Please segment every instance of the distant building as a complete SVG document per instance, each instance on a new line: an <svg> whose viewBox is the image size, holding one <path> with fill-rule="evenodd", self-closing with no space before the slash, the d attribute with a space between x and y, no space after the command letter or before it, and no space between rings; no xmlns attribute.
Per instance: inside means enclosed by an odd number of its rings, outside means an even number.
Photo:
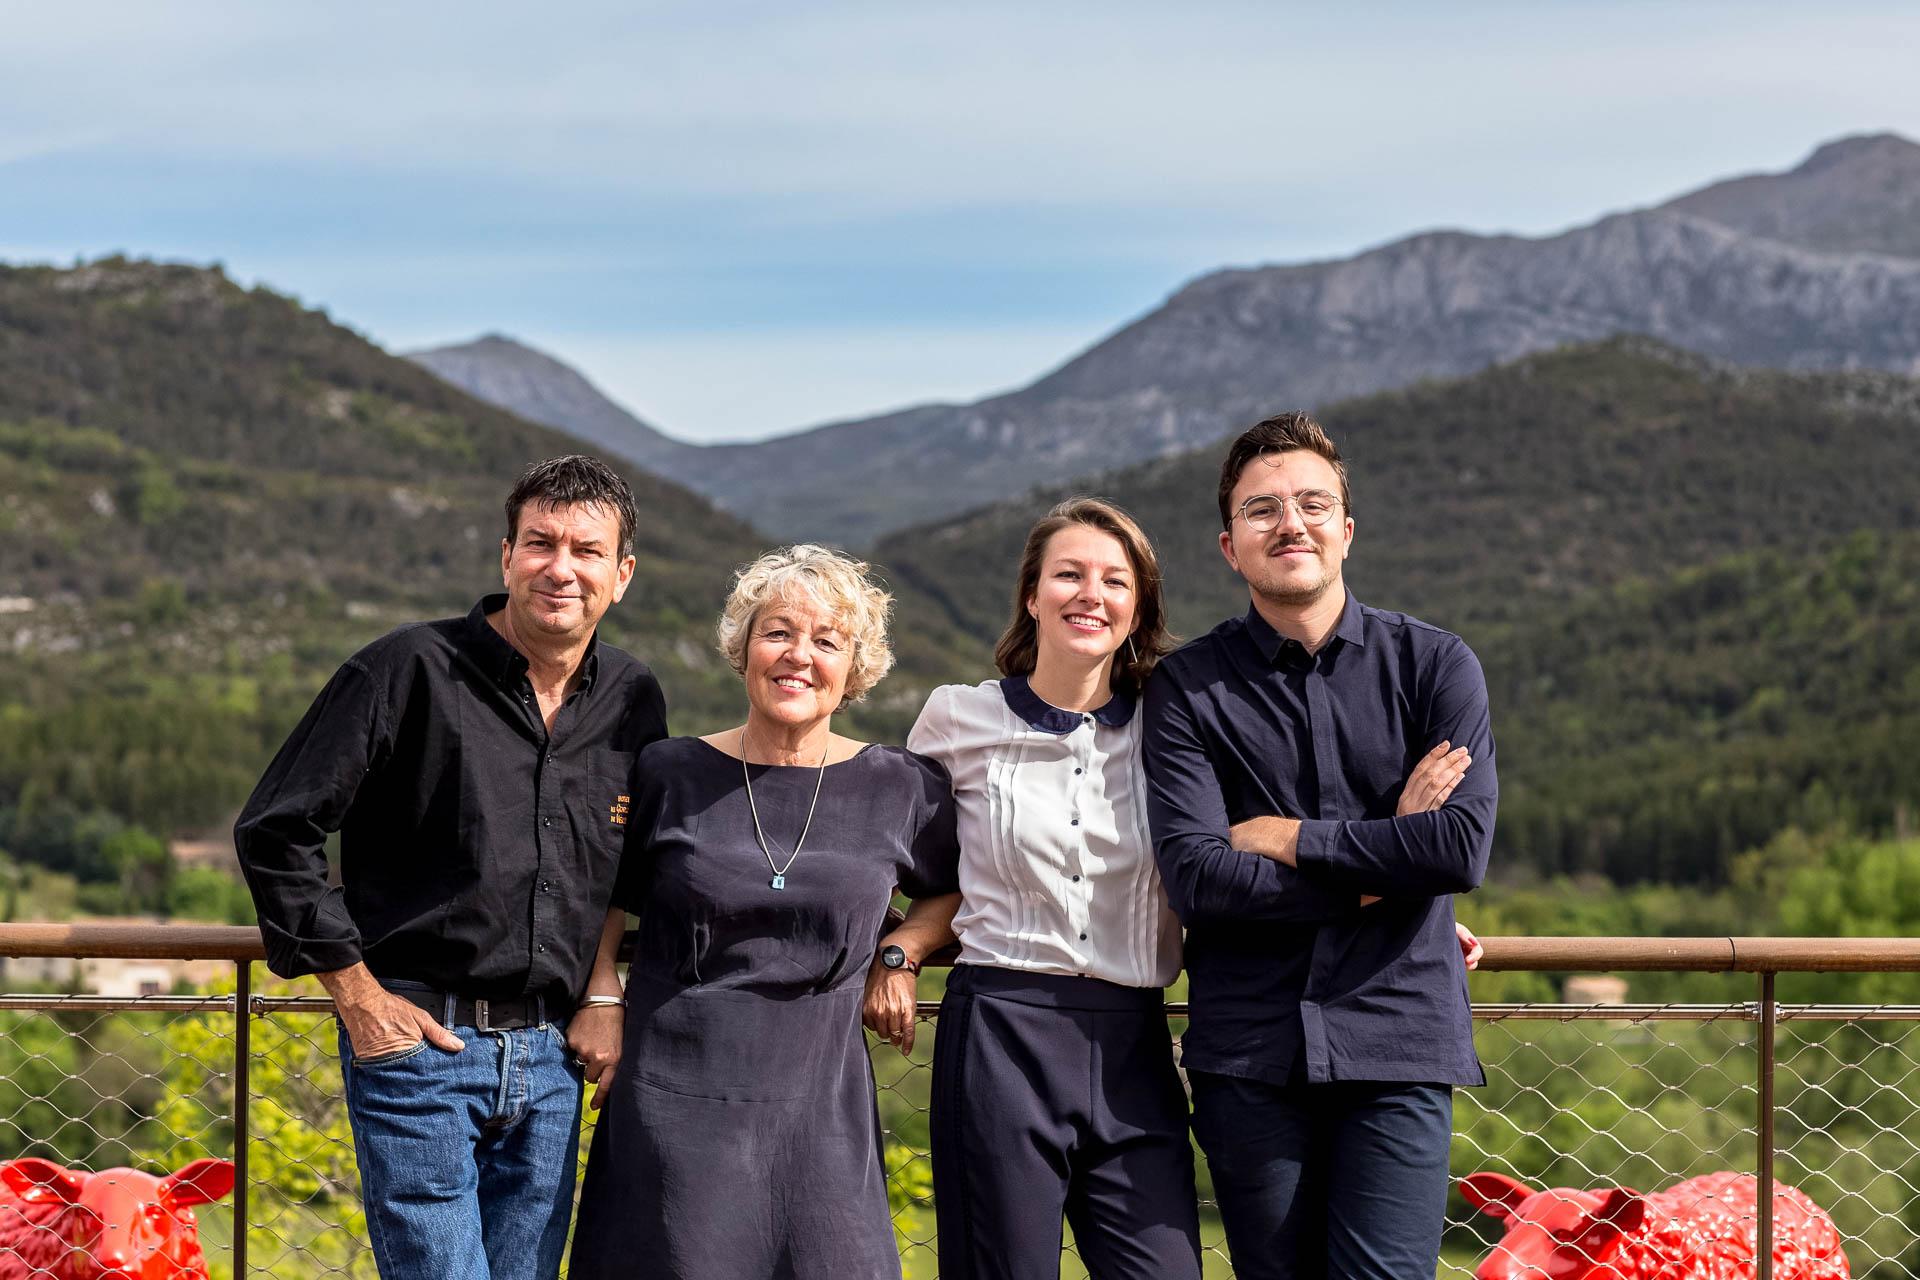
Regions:
<svg viewBox="0 0 1920 1280"><path fill-rule="evenodd" d="M201 989L233 973L233 965L228 961L83 957L0 957L0 984L12 990L30 986L120 998L131 998L172 993L180 985ZM124 918L87 918L88 923L163 925L165 921L152 918L128 917Z"/></svg>
<svg viewBox="0 0 1920 1280"><path fill-rule="evenodd" d="M1566 980L1563 987L1563 1002L1569 1004L1592 1005L1626 1004L1629 988L1627 980L1618 976L1601 974L1573 975Z"/></svg>
<svg viewBox="0 0 1920 1280"><path fill-rule="evenodd" d="M79 961L63 957L0 957L0 980L11 989L34 987L74 988Z"/></svg>
<svg viewBox="0 0 1920 1280"><path fill-rule="evenodd" d="M176 867L207 867L225 872L238 878L240 873L230 822L215 835L207 837L169 840L168 852Z"/></svg>
<svg viewBox="0 0 1920 1280"><path fill-rule="evenodd" d="M234 971L231 963L217 960L178 960L88 958L80 962L79 978L83 989L94 994L124 998L168 994L183 984L192 988L204 988Z"/></svg>

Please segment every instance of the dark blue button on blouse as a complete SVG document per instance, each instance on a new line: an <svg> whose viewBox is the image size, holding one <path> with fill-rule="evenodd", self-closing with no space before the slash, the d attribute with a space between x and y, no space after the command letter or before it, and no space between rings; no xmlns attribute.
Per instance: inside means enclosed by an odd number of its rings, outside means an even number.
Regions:
<svg viewBox="0 0 1920 1280"><path fill-rule="evenodd" d="M1157 860L1173 907L1186 925L1192 1014L1182 1059L1192 1069L1283 1083L1295 1078L1484 1084L1473 1046L1464 969L1455 935L1451 896L1478 886L1486 867L1498 800L1485 682L1477 660L1460 638L1414 619L1361 605L1349 595L1336 633L1316 654L1281 636L1252 608L1168 656L1148 683L1144 707L1144 759ZM1447 803L1436 812L1394 817L1405 780L1421 756L1443 739L1468 748L1474 763ZM1230 846L1230 826L1262 815L1302 819L1296 869ZM1380 895L1384 901L1362 909L1360 895Z"/></svg>

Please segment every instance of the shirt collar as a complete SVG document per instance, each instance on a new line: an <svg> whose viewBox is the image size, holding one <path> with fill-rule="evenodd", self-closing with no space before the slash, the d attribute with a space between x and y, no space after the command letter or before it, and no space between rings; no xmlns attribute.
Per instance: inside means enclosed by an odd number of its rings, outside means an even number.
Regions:
<svg viewBox="0 0 1920 1280"><path fill-rule="evenodd" d="M477 661L503 687L517 682L528 669L527 660L488 622L488 616L506 607L508 598L505 592L484 595L467 616L467 639ZM582 658L578 691L583 694L591 690L597 675L598 659L597 629Z"/></svg>
<svg viewBox="0 0 1920 1280"><path fill-rule="evenodd" d="M1245 621L1247 633L1269 665L1277 664L1285 654L1304 654L1304 647L1278 633L1259 612L1257 608L1250 604ZM1365 643L1364 609L1350 591L1346 589L1342 613L1328 645L1337 640L1363 647Z"/></svg>
<svg viewBox="0 0 1920 1280"><path fill-rule="evenodd" d="M1130 720L1136 707L1132 695L1116 691L1104 705L1090 713L1071 712L1052 706L1033 691L1027 676L1011 676L999 681L1007 705L1031 727L1040 731L1060 735L1072 732L1084 722L1084 714L1089 714L1099 723L1108 727L1124 727Z"/></svg>

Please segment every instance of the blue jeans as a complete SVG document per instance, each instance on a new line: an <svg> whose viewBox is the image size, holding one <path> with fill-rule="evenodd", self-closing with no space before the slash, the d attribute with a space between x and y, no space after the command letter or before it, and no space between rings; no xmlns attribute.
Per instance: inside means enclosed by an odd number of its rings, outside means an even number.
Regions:
<svg viewBox="0 0 1920 1280"><path fill-rule="evenodd" d="M343 1028L340 1037L343 1080L361 1180L368 1230L380 1274L390 1280L552 1280L557 1276L566 1240L575 1185L582 1084L558 1026L547 1025L483 1034L470 1025L452 1027L466 1047L455 1055L425 1043L391 1056L356 1061Z"/></svg>
<svg viewBox="0 0 1920 1280"><path fill-rule="evenodd" d="M1422 1280L1436 1272L1448 1188L1452 1098L1447 1085L1359 1082L1272 1084L1196 1071L1189 1073L1193 1096L1193 1128L1208 1161L1236 1275L1245 1280Z"/></svg>

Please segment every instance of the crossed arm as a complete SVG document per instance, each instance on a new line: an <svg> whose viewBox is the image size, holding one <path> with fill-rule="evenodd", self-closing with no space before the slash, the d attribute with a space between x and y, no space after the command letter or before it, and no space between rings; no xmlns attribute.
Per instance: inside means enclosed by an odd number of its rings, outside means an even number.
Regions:
<svg viewBox="0 0 1920 1280"><path fill-rule="evenodd" d="M1447 802L1473 762L1467 746L1453 747L1450 741L1442 740L1417 763L1404 786L1396 810L1396 818L1438 810ZM1279 817L1256 817L1233 825L1228 832L1234 848L1268 857L1290 867L1298 866L1298 851L1302 820ZM1379 900L1380 895L1363 895L1363 906Z"/></svg>
<svg viewBox="0 0 1920 1280"><path fill-rule="evenodd" d="M1152 681L1147 688L1145 765L1156 854L1171 903L1188 926L1259 921L1325 923L1388 895L1439 896L1473 889L1484 873L1497 795L1484 681L1472 652L1458 644L1435 669L1426 719L1431 746L1410 775L1394 817L1368 820L1306 820L1272 815L1231 822L1206 733L1186 695L1170 682Z"/></svg>

